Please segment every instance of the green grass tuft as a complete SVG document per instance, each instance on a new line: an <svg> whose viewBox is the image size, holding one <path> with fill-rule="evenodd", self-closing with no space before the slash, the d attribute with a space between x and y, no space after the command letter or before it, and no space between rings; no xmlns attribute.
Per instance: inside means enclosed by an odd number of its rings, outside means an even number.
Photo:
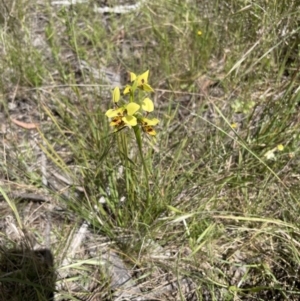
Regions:
<svg viewBox="0 0 300 301"><path fill-rule="evenodd" d="M147 298L166 300L165 294L172 294L172 300L298 300L300 291L299 272L299 162L300 41L299 4L295 1L168 1L145 1L140 9L122 14L96 12L99 1L62 6L40 1L14 1L0 0L0 135L0 192L2 196L0 203L0 253L2 261L9 249L22 249L25 240L34 250L41 246L52 249L58 275L55 300L76 300L93 296L102 300L115 300L118 292L112 285L114 280L107 264L106 252L110 252L130 270L130 279ZM112 90L117 85L124 87L128 82L128 71L139 74L150 69L149 82L156 92L150 96L155 105L154 115L160 120L156 144L143 135L143 152L145 167L141 162L133 131L126 129L114 134L104 113L112 106ZM70 245L83 221L87 222L88 230L73 255ZM7 272L0 264L0 288L5 284ZM121 4L106 0L110 8ZM16 281L38 282L16 277Z"/></svg>

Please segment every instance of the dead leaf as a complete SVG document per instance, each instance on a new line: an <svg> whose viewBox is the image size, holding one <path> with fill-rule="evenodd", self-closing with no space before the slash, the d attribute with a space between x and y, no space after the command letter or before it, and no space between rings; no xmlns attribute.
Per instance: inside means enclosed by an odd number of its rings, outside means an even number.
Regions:
<svg viewBox="0 0 300 301"><path fill-rule="evenodd" d="M32 123L26 123L21 121L15 120L17 119L10 118L12 122L21 127L27 129L34 129L38 128L38 124Z"/></svg>

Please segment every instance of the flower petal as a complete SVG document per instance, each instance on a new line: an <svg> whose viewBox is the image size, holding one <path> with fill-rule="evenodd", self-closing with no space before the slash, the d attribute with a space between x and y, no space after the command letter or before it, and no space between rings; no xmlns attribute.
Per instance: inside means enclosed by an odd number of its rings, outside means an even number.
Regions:
<svg viewBox="0 0 300 301"><path fill-rule="evenodd" d="M146 118L142 118L142 122L143 126L154 126L158 124L159 122L160 121L156 118L150 119Z"/></svg>
<svg viewBox="0 0 300 301"><path fill-rule="evenodd" d="M111 122L110 121L110 126L114 126L119 127L124 126L124 123L121 116L116 116L118 117L113 118Z"/></svg>
<svg viewBox="0 0 300 301"><path fill-rule="evenodd" d="M277 148L279 151L283 151L284 149L284 145L283 144L279 144L278 146L277 144Z"/></svg>
<svg viewBox="0 0 300 301"><path fill-rule="evenodd" d="M142 90L146 91L147 92L154 92L153 88L148 84L142 84L144 85L140 86Z"/></svg>
<svg viewBox="0 0 300 301"><path fill-rule="evenodd" d="M130 73L130 81L133 82L137 77L135 73L131 72Z"/></svg>
<svg viewBox="0 0 300 301"><path fill-rule="evenodd" d="M142 103L142 109L147 112L152 112L154 109L154 105L151 99L147 98L145 98Z"/></svg>
<svg viewBox="0 0 300 301"><path fill-rule="evenodd" d="M119 101L120 97L120 91L119 87L115 87L113 91L113 102L116 103Z"/></svg>
<svg viewBox="0 0 300 301"><path fill-rule="evenodd" d="M129 115L124 117L123 116L122 120L125 124L131 126L135 126L137 125L137 121L136 117Z"/></svg>
<svg viewBox="0 0 300 301"><path fill-rule="evenodd" d="M126 85L125 90L124 88L123 94L125 95L131 92L131 86L130 85Z"/></svg>
<svg viewBox="0 0 300 301"><path fill-rule="evenodd" d="M143 131L152 136L155 136L156 134L155 130L150 126L145 126L144 128L143 126Z"/></svg>
<svg viewBox="0 0 300 301"><path fill-rule="evenodd" d="M132 115L138 111L140 107L141 106L136 103L132 102L130 103L126 106L127 113L128 115Z"/></svg>
<svg viewBox="0 0 300 301"><path fill-rule="evenodd" d="M119 108L117 109L109 109L105 114L107 117L112 118L118 116L122 116L123 114L124 108Z"/></svg>
<svg viewBox="0 0 300 301"><path fill-rule="evenodd" d="M148 70L142 74L138 76L138 86L141 86L147 83L148 81L149 70Z"/></svg>

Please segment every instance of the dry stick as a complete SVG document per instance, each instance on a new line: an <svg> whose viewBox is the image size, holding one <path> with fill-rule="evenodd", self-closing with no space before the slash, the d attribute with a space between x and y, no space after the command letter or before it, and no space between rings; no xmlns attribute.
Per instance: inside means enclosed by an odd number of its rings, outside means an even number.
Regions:
<svg viewBox="0 0 300 301"><path fill-rule="evenodd" d="M96 7L94 8L94 12L101 13L108 13L123 14L128 13L133 11L138 10L145 1L146 0L141 0L141 1L133 5L122 5L111 7L106 7L100 8L102 7ZM54 5L73 5L77 3L86 3L89 1L87 0L64 0L62 1L52 1L51 4Z"/></svg>

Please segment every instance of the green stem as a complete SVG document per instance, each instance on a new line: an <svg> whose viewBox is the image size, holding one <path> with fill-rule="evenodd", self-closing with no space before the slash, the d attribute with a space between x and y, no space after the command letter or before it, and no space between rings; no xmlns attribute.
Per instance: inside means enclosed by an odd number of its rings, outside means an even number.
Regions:
<svg viewBox="0 0 300 301"><path fill-rule="evenodd" d="M125 176L126 181L126 185L127 191L130 191L130 187L129 178L127 174L128 170L129 163L128 160L128 145L127 136L123 133L125 132L121 131L118 136L118 145L120 152L120 157L123 164L125 168L126 178Z"/></svg>
<svg viewBox="0 0 300 301"><path fill-rule="evenodd" d="M145 159L143 155L142 144L141 131L139 126L135 126L133 127L135 135L135 136L137 143L139 151L139 152L143 166L145 172L145 176L147 184L147 202L151 201L150 200L150 193L149 184L148 171Z"/></svg>

